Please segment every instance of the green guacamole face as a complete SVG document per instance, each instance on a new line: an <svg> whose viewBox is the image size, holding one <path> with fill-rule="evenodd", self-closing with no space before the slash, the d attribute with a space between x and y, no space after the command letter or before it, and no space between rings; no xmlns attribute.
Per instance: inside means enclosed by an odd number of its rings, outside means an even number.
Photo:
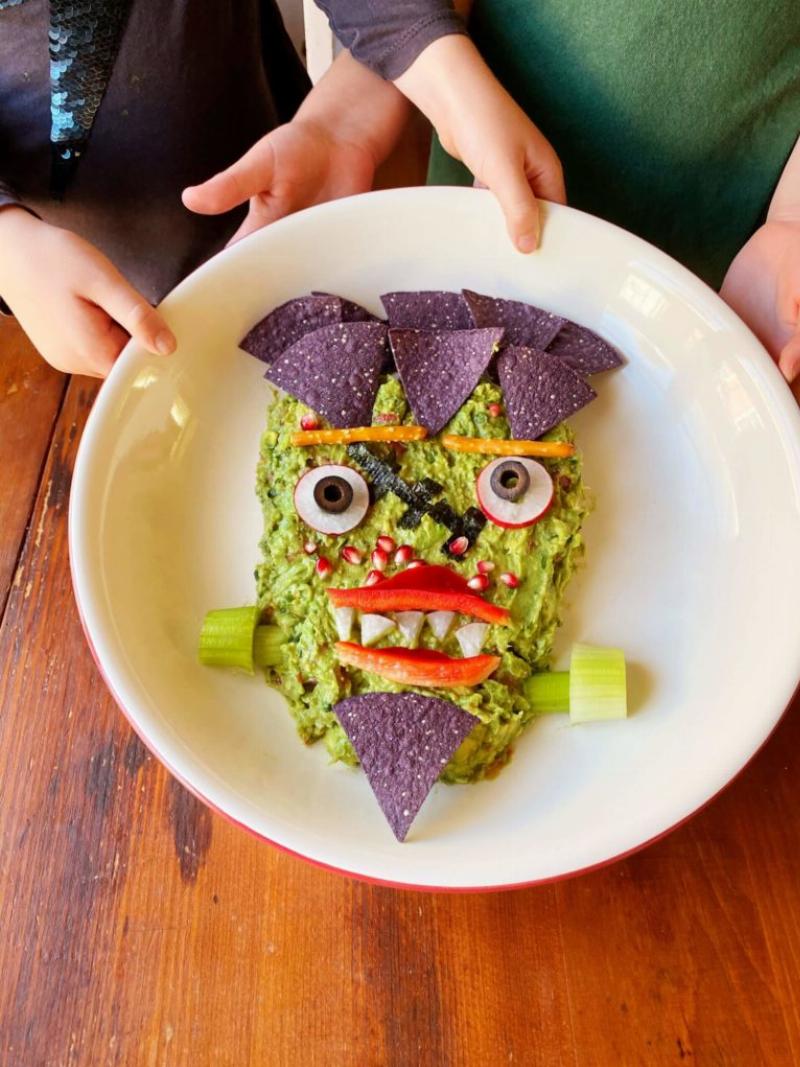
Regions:
<svg viewBox="0 0 800 1067"><path fill-rule="evenodd" d="M390 492L373 502L360 525L341 536L325 536L303 524L294 507L294 489L300 477L311 467L332 463L357 467L343 446L292 447L290 438L308 409L294 398L282 394L270 408L267 429L262 437L257 486L264 513L263 559L256 571L259 604L267 620L279 625L286 638L282 665L269 672L269 681L284 693L302 739L308 743L322 738L333 758L356 764L355 754L332 709L342 698L372 691L396 691L407 687L339 663L333 650L337 635L326 587L361 587L371 567L370 555L382 533L413 548L414 556L430 564L447 564L467 578L474 577L479 559L495 564L485 598L511 610L511 625L491 625L482 652L499 655L501 664L487 681L469 688L427 690L427 694L447 698L475 716L475 728L442 773L447 782L471 782L502 766L510 756L513 743L532 715L520 685L525 678L548 665L563 591L583 551L581 524L587 510L579 456L542 462L554 480L555 494L551 508L536 524L518 529L502 528L488 521L464 558L451 560L441 551L449 532L426 514L412 530L397 527L407 506ZM369 445L376 456L392 457L398 474L409 483L429 477L445 488L442 498L461 514L476 505L476 477L493 456L454 452L443 447L438 436L405 445ZM443 432L482 438L509 437L505 415L491 415L489 405L502 405L502 393L497 385L482 381ZM399 380L388 376L382 383L374 405L373 423L414 423ZM462 654L453 634L460 624L475 621L463 616L441 644L426 624L417 644L459 658ZM303 545L311 539L335 569L322 579L315 572L316 556L307 554ZM361 550L364 564L354 565L340 558L345 544ZM503 571L518 575L519 585L513 590L495 579ZM545 436L549 440L572 440L568 427L563 424ZM379 641L381 647L404 643L396 628ZM387 576L397 571L390 563Z"/></svg>

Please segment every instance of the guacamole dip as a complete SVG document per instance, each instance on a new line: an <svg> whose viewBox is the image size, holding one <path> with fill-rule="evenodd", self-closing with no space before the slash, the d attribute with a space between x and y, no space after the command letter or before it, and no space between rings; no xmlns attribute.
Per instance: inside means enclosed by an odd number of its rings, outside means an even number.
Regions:
<svg viewBox="0 0 800 1067"><path fill-rule="evenodd" d="M484 598L510 611L510 624L489 626L481 651L501 658L491 677L471 687L416 691L446 698L475 717L475 725L442 772L442 781L473 782L502 767L511 755L513 743L533 715L520 687L524 679L548 666L564 588L583 553L581 526L587 507L579 456L541 461L555 484L552 505L539 521L521 528L506 528L487 521L464 557L447 558L441 550L448 531L427 512L413 527L400 525L408 505L391 492L374 493L361 524L341 535L322 534L302 521L296 510L294 495L298 480L309 470L329 463L357 467L345 444L298 447L289 440L311 410L288 394L279 394L270 409L261 443L256 486L264 515L262 559L256 570L258 601L264 620L278 625L285 638L280 665L268 670L268 680L284 694L301 737L307 744L322 739L333 759L356 764L356 755L332 708L342 700L371 692L400 692L408 687L340 662L333 648L338 636L327 588L365 586L379 536L410 547L413 558L431 564L444 564L471 580L480 561L489 581ZM476 478L492 457L444 448L438 434L419 441L369 445L375 456L385 459L408 484L430 479L443 487L442 499L459 514L476 507ZM484 379L441 432L473 438L509 438L501 387ZM415 423L398 377L383 375L371 416L374 425L410 425ZM461 658L456 631L471 618L456 618L447 636L439 641L429 625L422 626L416 645ZM571 431L564 422L545 435L543 440L572 441ZM396 627L380 639L382 648L405 643ZM330 562L330 571L320 573L320 559ZM516 585L499 580L501 575L516 578ZM387 577L396 570L390 560Z"/></svg>

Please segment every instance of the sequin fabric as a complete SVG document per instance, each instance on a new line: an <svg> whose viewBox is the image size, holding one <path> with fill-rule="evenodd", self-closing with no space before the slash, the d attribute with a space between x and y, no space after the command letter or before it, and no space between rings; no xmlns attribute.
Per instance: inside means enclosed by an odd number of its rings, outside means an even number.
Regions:
<svg viewBox="0 0 800 1067"><path fill-rule="evenodd" d="M87 146L95 118L110 78L129 11L131 0L50 0L49 44L51 92L51 141L53 148L51 191L55 197L62 197Z"/></svg>

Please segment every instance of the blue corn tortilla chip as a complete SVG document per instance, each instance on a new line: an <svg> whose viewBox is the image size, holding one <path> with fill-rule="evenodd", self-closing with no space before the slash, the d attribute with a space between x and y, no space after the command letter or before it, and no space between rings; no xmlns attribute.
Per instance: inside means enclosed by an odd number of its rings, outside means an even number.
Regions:
<svg viewBox="0 0 800 1067"><path fill-rule="evenodd" d="M305 335L327 325L342 321L342 302L338 297L327 295L312 295L291 300L277 307L251 329L240 343L240 347L264 363L270 364L285 350Z"/></svg>
<svg viewBox="0 0 800 1067"><path fill-rule="evenodd" d="M589 329L568 319L554 339L547 347L547 352L557 357L579 374L590 375L618 367L623 364L623 359L615 349L601 337Z"/></svg>
<svg viewBox="0 0 800 1067"><path fill-rule="evenodd" d="M385 358L387 327L381 322L355 322L330 325L307 334L280 354L269 367L265 375L268 380L304 403L327 420L334 427L341 428L370 425L382 365Z"/></svg>
<svg viewBox="0 0 800 1067"><path fill-rule="evenodd" d="M473 322L467 305L461 293L455 292L428 290L430 291L402 291L383 294L381 299L387 314L388 323L391 328L434 330L434 329L453 330L472 328Z"/></svg>
<svg viewBox="0 0 800 1067"><path fill-rule="evenodd" d="M468 290L463 290L463 295L475 327L501 326L505 328L505 344L528 347L543 350L552 342L567 320L530 304L518 301L491 297Z"/></svg>
<svg viewBox="0 0 800 1067"><path fill-rule="evenodd" d="M490 361L503 336L503 328L492 327L485 329L446 331L430 331L407 329L390 329L389 338L396 365L411 409L418 423L434 434L443 428L470 395Z"/></svg>
<svg viewBox="0 0 800 1067"><path fill-rule="evenodd" d="M478 721L473 716L447 701L412 692L374 692L341 700L333 709L353 746L377 800L397 839L402 842L421 807L447 763Z"/></svg>
<svg viewBox="0 0 800 1067"><path fill-rule="evenodd" d="M341 307L341 314L340 321L346 322L367 321L384 321L359 304L346 298L337 295L319 291L313 291L311 296L318 297L331 297L340 301Z"/></svg>
<svg viewBox="0 0 800 1067"><path fill-rule="evenodd" d="M533 349L521 347L508 347L500 355L497 362L498 374L513 438L531 440L536 439L593 400L597 394L578 374L556 357Z"/></svg>

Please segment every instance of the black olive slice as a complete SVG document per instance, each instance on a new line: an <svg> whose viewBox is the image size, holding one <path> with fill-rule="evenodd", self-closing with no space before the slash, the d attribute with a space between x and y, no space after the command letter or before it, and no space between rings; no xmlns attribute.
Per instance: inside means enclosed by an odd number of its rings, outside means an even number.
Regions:
<svg viewBox="0 0 800 1067"><path fill-rule="evenodd" d="M524 465L515 459L508 459L497 465L490 478L490 485L495 494L502 499L514 501L520 498L528 488L530 483L530 476Z"/></svg>
<svg viewBox="0 0 800 1067"><path fill-rule="evenodd" d="M331 475L320 479L315 486L313 491L314 499L320 509L328 513L337 514L345 512L353 501L353 490L348 481L337 475Z"/></svg>

